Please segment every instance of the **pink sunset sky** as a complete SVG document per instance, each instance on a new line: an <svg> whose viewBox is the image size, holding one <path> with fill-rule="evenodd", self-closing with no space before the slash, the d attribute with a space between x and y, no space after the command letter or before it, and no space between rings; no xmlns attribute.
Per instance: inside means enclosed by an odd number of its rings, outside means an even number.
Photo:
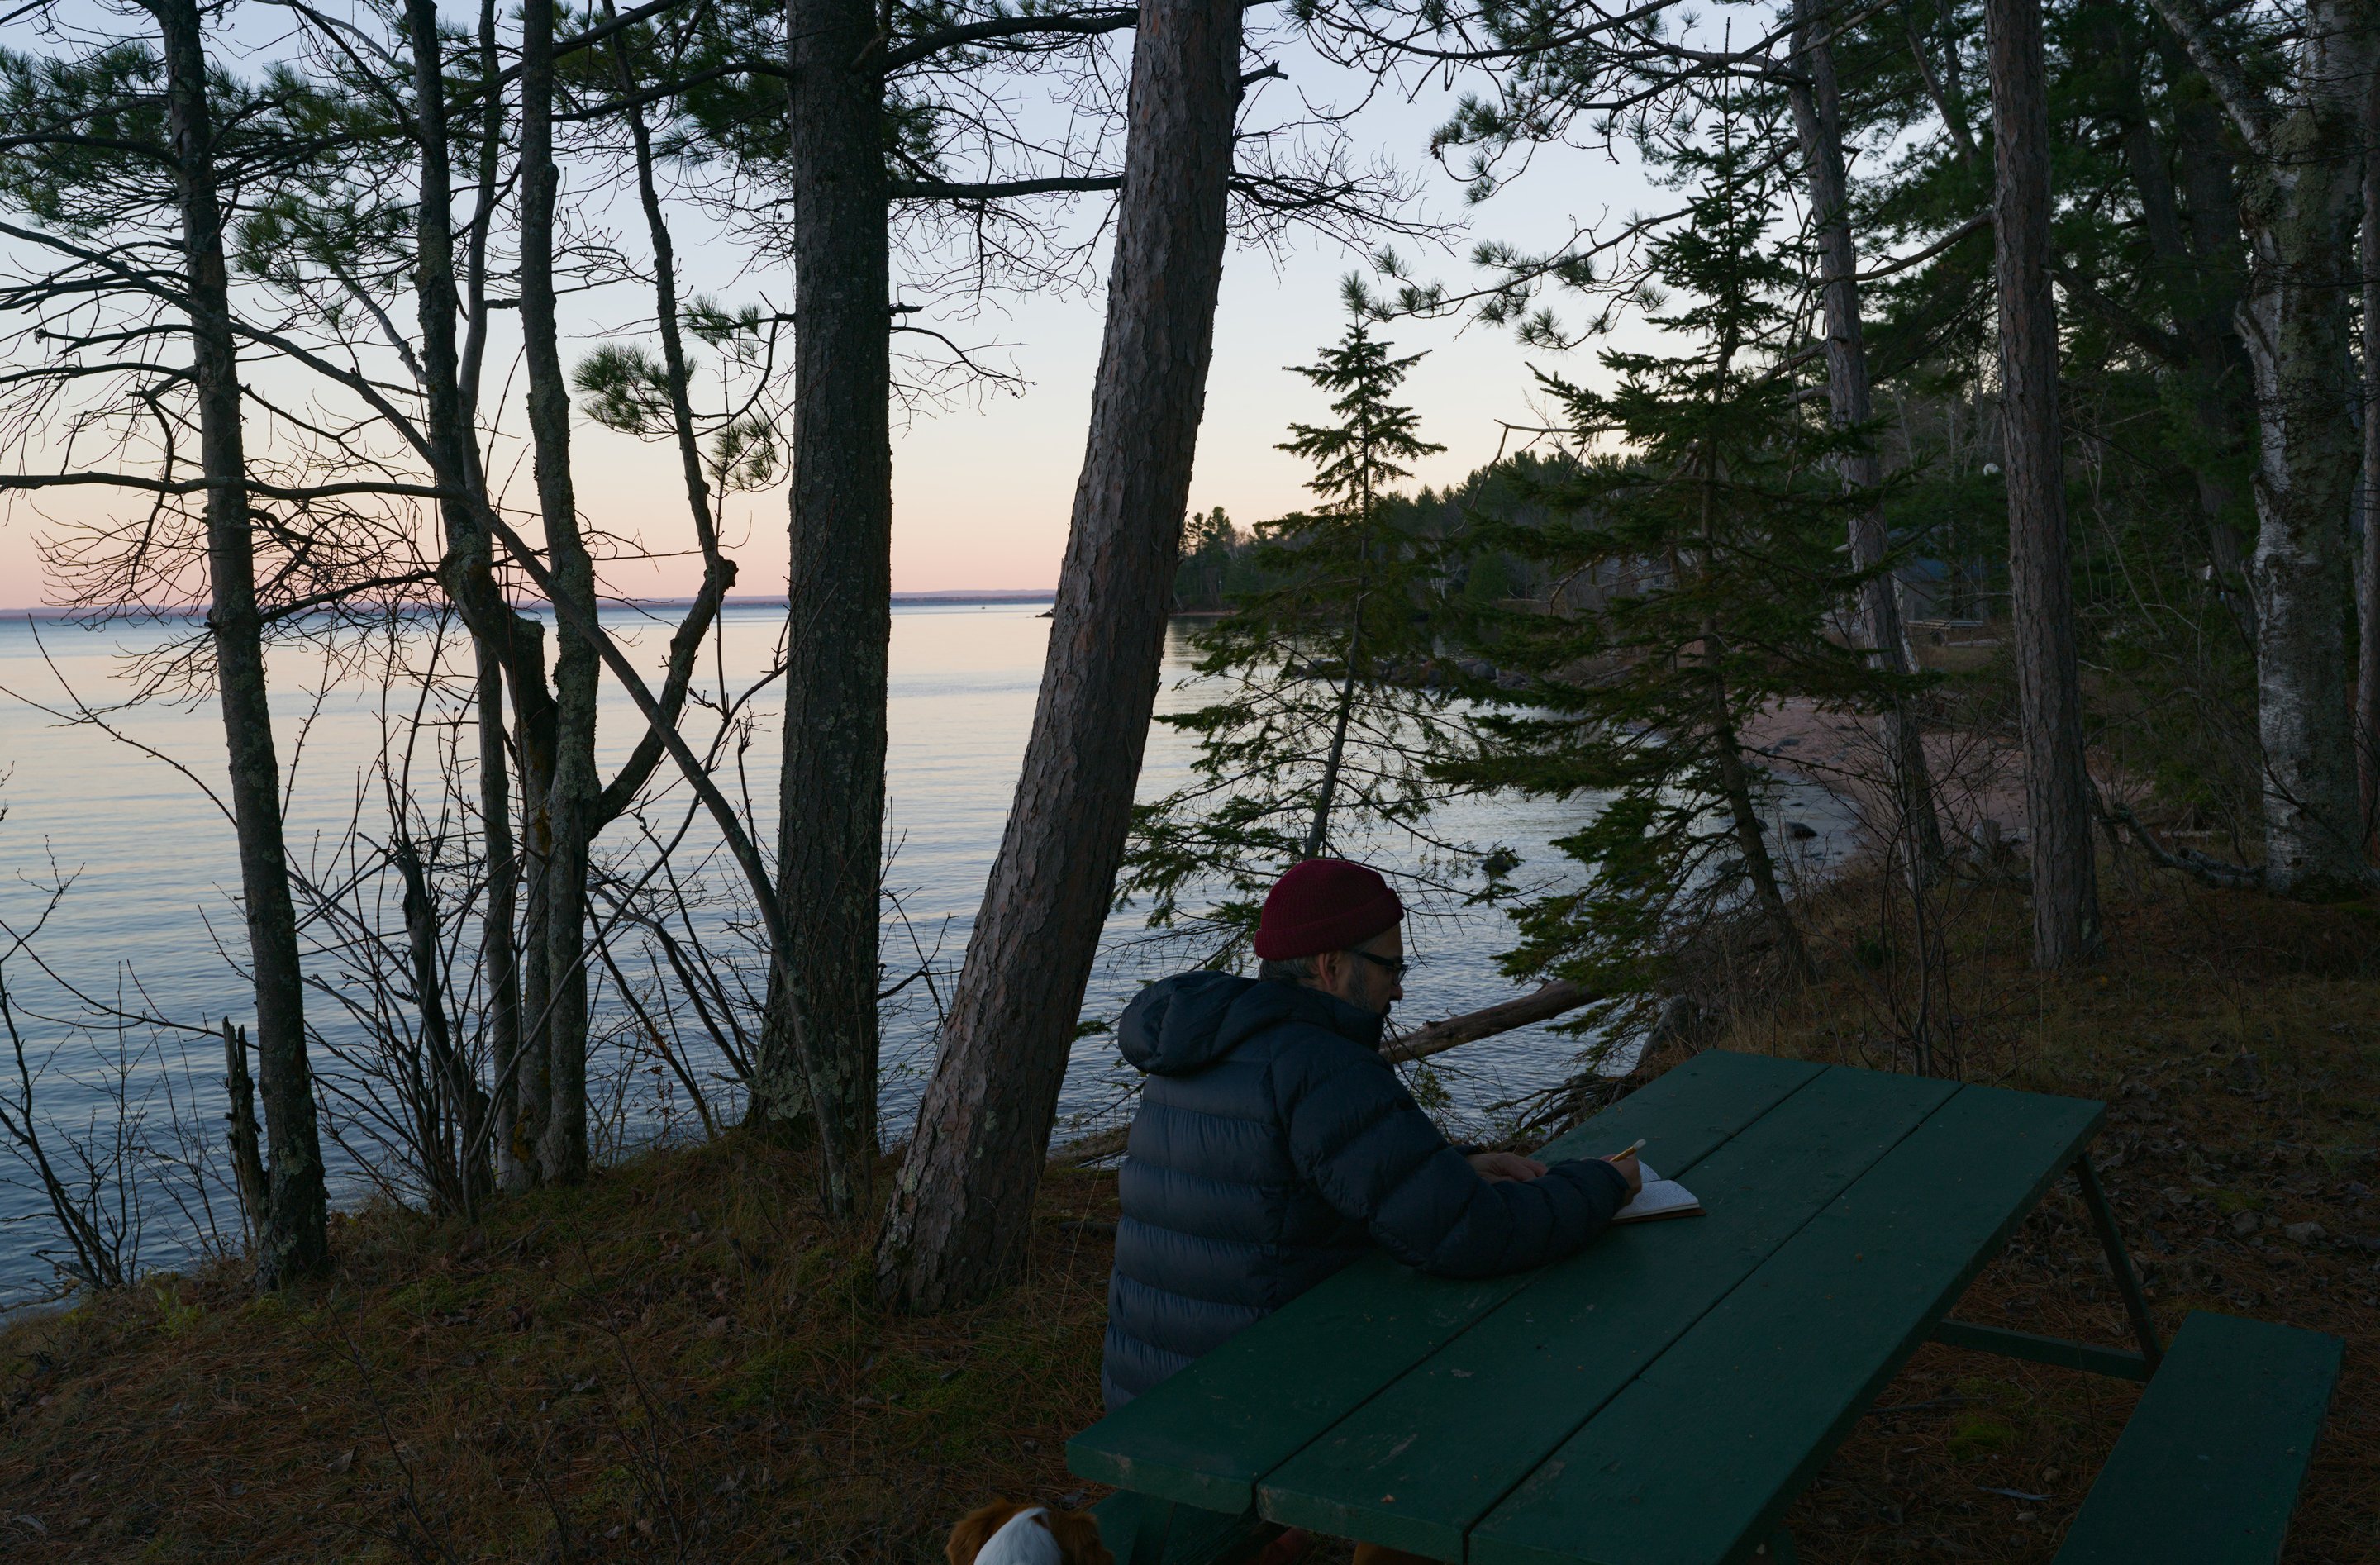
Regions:
<svg viewBox="0 0 2380 1565"><path fill-rule="evenodd" d="M918 317L1021 374L1024 382L896 423L893 584L897 591L1049 588L1056 581L1085 433L1101 324L1099 292L995 296L963 316L948 309ZM1200 512L1220 504L1244 525L1301 505L1305 466L1276 448L1290 422L1325 417L1325 398L1285 366L1306 362L1345 326L1339 279L1372 271L1365 255L1313 235L1294 233L1269 249L1235 245L1227 261L1191 505ZM1526 247L1554 242L1581 224L1602 225L1663 200L1631 163L1570 150L1541 156L1524 178L1483 207L1464 207L1456 181L1425 159L1427 137L1452 102L1444 91L1419 90L1412 97L1376 99L1356 120L1361 141L1411 174L1424 213L1462 225L1446 251L1400 243L1411 271L1461 286L1475 280L1464 254L1475 238L1496 237ZM1403 389L1427 436L1449 449L1419 466L1417 482L1456 481L1513 441L1504 425L1539 423L1529 365L1592 377L1592 354L1523 350L1506 331L1450 320L1400 322L1383 330L1402 352L1428 351ZM594 525L661 551L683 550L690 539L674 451L606 431L581 418L573 435L579 506ZM36 541L75 516L136 502L84 489L0 502L0 608L37 608L56 599L38 560ZM783 592L786 554L783 486L733 498L724 516L743 596ZM765 296L780 308L790 299L790 279L758 270L706 280L703 245L684 241L689 291L712 290L730 304ZM674 559L611 569L606 587L627 596L683 596L698 579L692 561ZM1291 55L1292 87L1330 79L1330 67ZM581 356L603 323L589 317L565 358ZM513 503L525 506L532 496L526 461L510 486ZM1106 211L1086 202L1075 220L1098 224ZM632 213L609 214L616 230Z"/></svg>

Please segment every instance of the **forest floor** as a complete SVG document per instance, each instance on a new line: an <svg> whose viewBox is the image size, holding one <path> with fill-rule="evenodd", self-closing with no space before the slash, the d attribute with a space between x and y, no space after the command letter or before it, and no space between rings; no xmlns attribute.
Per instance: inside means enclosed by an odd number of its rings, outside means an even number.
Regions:
<svg viewBox="0 0 2380 1565"><path fill-rule="evenodd" d="M229 1268L147 1285L0 1332L0 1556L14 1560L931 1560L955 1516L992 1495L1075 1503L1093 1497L1063 1471L1063 1440L1094 1418L1113 1207L1112 1175L1071 1172L1047 1183L1020 1282L980 1310L929 1321L883 1316L872 1304L865 1245L819 1221L799 1156L737 1137L641 1159L572 1190L504 1202L482 1222L434 1224L385 1209L338 1221L334 1277L258 1300ZM1946 924L1955 1033L1941 1044L1971 1079L2107 1098L2115 1107L2097 1153L2164 1331L2202 1307L2325 1328L2350 1340L2348 1367L2289 1546L2298 1565L2380 1560L2380 948L2372 907L2298 908L2115 870L2107 887L2109 957L2081 976L2041 977L2025 965L2022 896L1989 885L1962 890ZM1804 1561L2046 1561L2139 1393L2133 1385L1932 1346L1924 1348L1789 1516ZM1855 875L1832 891L1842 938L1820 942L1822 980L1724 1026L1718 1045L1889 1067L1904 1063L1905 975L1858 934L1864 885ZM1959 1306L1962 1316L2123 1345L2125 1321L2076 1198L2058 1191Z"/></svg>

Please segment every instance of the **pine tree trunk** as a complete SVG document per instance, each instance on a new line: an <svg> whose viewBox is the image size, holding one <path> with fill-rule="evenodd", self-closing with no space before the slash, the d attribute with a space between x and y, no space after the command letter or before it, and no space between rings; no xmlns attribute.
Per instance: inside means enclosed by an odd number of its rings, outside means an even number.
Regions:
<svg viewBox="0 0 2380 1565"><path fill-rule="evenodd" d="M1716 672L1716 659L1710 683L1713 711L1712 743L1718 763L1720 788L1729 810L1730 824L1758 907L1775 933L1791 968L1802 978L1813 977L1815 970L1784 895L1752 791L1752 770L1744 758L1741 737L1729 712L1727 684ZM1720 643L1717 624L1705 624L1705 647L1715 649Z"/></svg>
<svg viewBox="0 0 2380 1565"><path fill-rule="evenodd" d="M2049 140L2040 0L1986 0L1996 182L1994 209L2005 475L2008 497L2012 615L2024 752L2035 965L2053 969L2094 959L2103 947L2080 698L2058 406L2058 341L2051 284Z"/></svg>
<svg viewBox="0 0 2380 1565"><path fill-rule="evenodd" d="M1838 88L1830 42L1822 34L1833 22L1819 17L1821 0L1796 0L1796 60L1806 79L1792 88L1794 117L1810 184L1812 221L1818 246L1831 419L1840 429L1865 426L1873 416L1857 283L1856 248L1851 228ZM1921 888L1939 879L1945 862L1944 847L1918 716L1907 700L1897 698L1884 716L1883 728L1900 831L1906 837L1912 880ZM1903 677L1917 672L1894 579L1880 574L1863 588L1858 630L1879 667ZM1889 536L1881 512L1870 506L1852 516L1848 540L1853 566L1865 571L1876 567L1889 552ZM1840 459L1842 479L1853 491L1873 491L1881 479L1874 452L1864 448Z"/></svg>
<svg viewBox="0 0 2380 1565"><path fill-rule="evenodd" d="M1314 812L1301 852L1305 859L1319 856L1328 845L1330 821L1333 807L1357 685L1357 659L1361 643L1364 594L1359 588L1353 606L1346 661Z"/></svg>
<svg viewBox="0 0 2380 1565"><path fill-rule="evenodd" d="M1119 864L1160 676L1166 620L1208 368L1224 240L1242 31L1239 0L1148 0L1141 6L1128 99L1129 131L1106 321L1089 432L1037 709L1021 778L878 1251L880 1292L910 1310L934 1311L984 1297L1011 1269L1027 1224L1085 990Z"/></svg>
<svg viewBox="0 0 2380 1565"><path fill-rule="evenodd" d="M540 896L531 898L543 921L530 937L543 945L545 1104L537 1146L541 1176L551 1182L576 1183L588 1172L587 1046L589 984L584 954L590 818L598 788L594 752L599 653L584 637L556 627L552 769L542 803ZM569 439L570 399L559 352L554 288L554 218L559 174L552 156L553 0L525 0L522 9L520 197L520 306L528 384L527 407L540 510L555 592L566 595L590 624L596 613L594 572L577 518Z"/></svg>
<svg viewBox="0 0 2380 1565"><path fill-rule="evenodd" d="M788 159L794 199L796 334L790 525L788 655L777 880L795 946L787 955L798 992L773 994L755 1075L754 1113L783 1123L814 1113L832 1114L850 1166L832 1171L831 1200L848 1212L865 1207L877 1144L879 935L890 609L891 486L888 241L880 42L872 0L788 0L790 135ZM796 1009L830 1102L811 1103L787 1033Z"/></svg>
<svg viewBox="0 0 2380 1565"><path fill-rule="evenodd" d="M244 454L242 399L230 309L200 17L195 0L152 0L162 38L192 348L192 382L200 430L211 597L209 622L216 660L218 697L225 727L256 1007L256 1038L265 1120L268 1191L258 1258L258 1281L267 1289L319 1269L327 1261L326 1197L303 1014L302 973L282 826L280 782L266 681Z"/></svg>

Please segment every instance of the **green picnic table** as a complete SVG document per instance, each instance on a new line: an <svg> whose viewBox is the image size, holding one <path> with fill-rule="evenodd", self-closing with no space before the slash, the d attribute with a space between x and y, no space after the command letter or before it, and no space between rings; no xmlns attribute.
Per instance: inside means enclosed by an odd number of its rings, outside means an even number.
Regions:
<svg viewBox="0 0 2380 1565"><path fill-rule="evenodd" d="M1544 1149L1546 1159L1603 1155L1643 1136L1645 1161L1695 1191L1707 1216L1614 1228L1572 1258L1532 1273L1475 1281L1427 1278L1376 1253L1075 1438L1067 1450L1073 1472L1123 1490L1104 1508L1103 1525L1123 1565L1228 1558L1218 1543L1268 1522L1478 1565L1724 1565L1766 1546L1788 1553L1778 1519L1918 1346L1931 1339L2144 1380L2157 1368L2160 1345L2085 1149L2104 1120L2101 1103L1716 1050L1694 1057ZM2136 1351L2095 1347L1946 1318L1963 1291L2065 1171L2076 1172L2139 1338Z"/></svg>

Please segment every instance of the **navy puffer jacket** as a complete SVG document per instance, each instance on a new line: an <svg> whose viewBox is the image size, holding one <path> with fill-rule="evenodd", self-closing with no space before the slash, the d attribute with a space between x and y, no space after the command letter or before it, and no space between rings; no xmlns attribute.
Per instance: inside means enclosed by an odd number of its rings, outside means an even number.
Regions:
<svg viewBox="0 0 2380 1565"><path fill-rule="evenodd" d="M1487 1183L1438 1131L1378 1052L1381 1018L1315 989L1201 971L1152 983L1126 1010L1118 1027L1123 1056L1148 1074L1120 1175L1121 1207L1101 1384L1109 1408L1120 1407L1378 1244L1402 1262L1435 1275L1475 1278L1530 1268L1573 1252L1603 1228L1626 1196L1623 1176L1601 1161L1564 1161L1536 1182Z"/></svg>

